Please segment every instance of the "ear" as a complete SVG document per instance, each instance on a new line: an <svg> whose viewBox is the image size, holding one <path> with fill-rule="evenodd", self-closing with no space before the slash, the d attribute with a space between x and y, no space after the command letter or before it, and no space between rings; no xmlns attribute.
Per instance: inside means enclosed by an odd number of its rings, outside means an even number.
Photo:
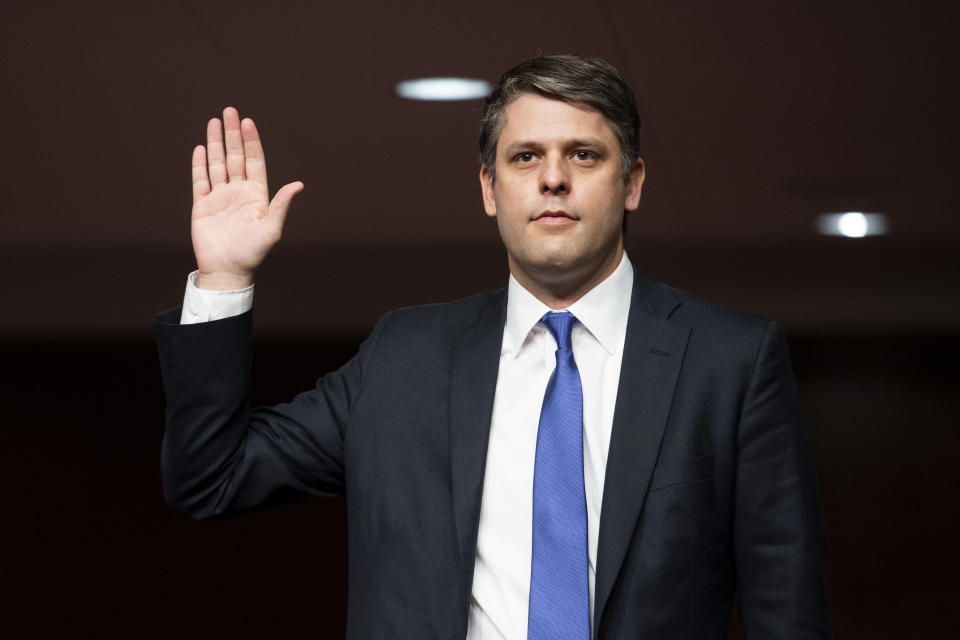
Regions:
<svg viewBox="0 0 960 640"><path fill-rule="evenodd" d="M493 183L494 181L486 165L482 165L480 169L479 176L485 212L490 217L495 217L497 213L496 210L496 204Z"/></svg>
<svg viewBox="0 0 960 640"><path fill-rule="evenodd" d="M627 211L634 211L638 208L641 195L641 191L645 176L645 168L643 160L638 157L635 162L628 177L625 194L625 200L624 209Z"/></svg>

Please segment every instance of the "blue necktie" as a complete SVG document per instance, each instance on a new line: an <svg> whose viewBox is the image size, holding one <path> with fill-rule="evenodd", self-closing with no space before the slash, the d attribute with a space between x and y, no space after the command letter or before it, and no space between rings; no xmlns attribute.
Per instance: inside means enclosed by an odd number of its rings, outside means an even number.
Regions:
<svg viewBox="0 0 960 640"><path fill-rule="evenodd" d="M583 470L583 419L581 382L571 345L571 331L576 319L570 312L549 312L541 319L557 342L556 367L548 382L541 413L537 438L533 496L533 542L528 627L528 640L590 639L590 629L586 503Z"/></svg>

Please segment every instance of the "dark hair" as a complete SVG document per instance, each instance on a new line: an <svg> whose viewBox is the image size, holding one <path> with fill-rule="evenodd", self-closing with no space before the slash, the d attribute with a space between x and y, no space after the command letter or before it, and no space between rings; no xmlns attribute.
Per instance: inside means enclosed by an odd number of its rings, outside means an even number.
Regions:
<svg viewBox="0 0 960 640"><path fill-rule="evenodd" d="M605 60L568 54L538 57L525 61L505 72L485 101L481 118L479 139L480 161L489 171L491 178L495 178L496 146L504 125L506 107L524 93L533 93L567 102L585 104L597 110L603 115L614 132L620 144L623 178L627 179L636 160L640 156L639 143L640 120L634 96L619 72Z"/></svg>

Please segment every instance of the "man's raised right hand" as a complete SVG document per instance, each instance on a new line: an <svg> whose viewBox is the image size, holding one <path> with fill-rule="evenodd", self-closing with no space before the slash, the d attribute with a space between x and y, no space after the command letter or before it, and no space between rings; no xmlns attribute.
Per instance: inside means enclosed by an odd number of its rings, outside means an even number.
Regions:
<svg viewBox="0 0 960 640"><path fill-rule="evenodd" d="M193 200L191 235L199 273L195 283L198 288L225 290L242 289L252 284L254 272L281 235L283 223L292 198L305 187L300 181L284 185L270 201L264 154L254 122L248 117L241 122L236 108L228 107L223 111L223 131L219 119L213 118L207 124L207 147L200 145L194 148L192 160Z"/></svg>

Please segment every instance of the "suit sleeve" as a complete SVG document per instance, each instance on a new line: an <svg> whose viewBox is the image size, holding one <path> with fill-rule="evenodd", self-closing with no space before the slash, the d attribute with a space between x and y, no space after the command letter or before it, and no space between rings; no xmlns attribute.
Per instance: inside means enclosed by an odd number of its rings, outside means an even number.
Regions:
<svg viewBox="0 0 960 640"><path fill-rule="evenodd" d="M830 638L826 589L824 529L812 461L785 337L780 326L772 322L767 328L757 354L739 425L734 527L736 561L741 619L747 639L791 638Z"/></svg>
<svg viewBox="0 0 960 640"><path fill-rule="evenodd" d="M366 368L380 332L376 329L353 358L339 370L319 379L314 389L297 395L290 403L250 410L247 399L251 373L252 312L220 320L185 326L179 325L180 309L172 309L155 317L155 328L166 399L166 426L161 457L163 488L166 500L175 510L197 519L231 515L262 506L315 496L344 494L344 436L353 405L363 385Z"/></svg>

